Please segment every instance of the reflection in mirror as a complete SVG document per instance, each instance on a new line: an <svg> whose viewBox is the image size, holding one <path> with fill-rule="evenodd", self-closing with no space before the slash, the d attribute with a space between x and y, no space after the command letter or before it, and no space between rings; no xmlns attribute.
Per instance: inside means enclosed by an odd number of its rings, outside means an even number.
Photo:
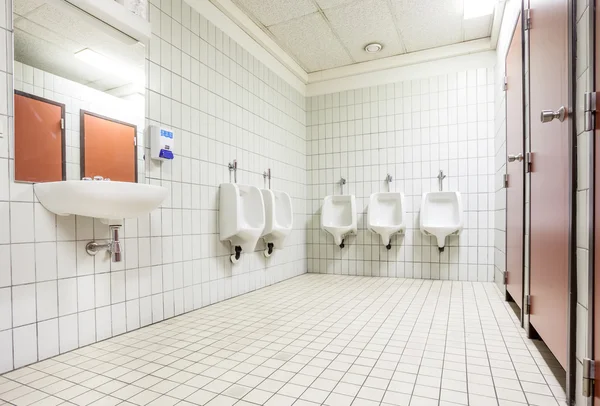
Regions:
<svg viewBox="0 0 600 406"><path fill-rule="evenodd" d="M81 152L81 178L95 178L99 176L115 181L132 182L137 182L136 126L118 121L82 110L80 126L81 130L80 148Z"/></svg>
<svg viewBox="0 0 600 406"><path fill-rule="evenodd" d="M136 160L143 159L143 136L144 120L145 50L143 45L127 35L63 0L14 0L14 35L15 141L15 181L37 182L80 179L90 169L97 176L130 182L143 181L143 165ZM64 130L59 131L52 147L45 150L44 160L27 158L38 154L32 145L45 145L44 134L48 134L47 125L55 118L49 114L62 104ZM18 112L19 106L31 109L32 106L45 108L44 122L31 121L24 111ZM115 172L102 173L103 168L127 167L127 174L110 175ZM83 134L83 110L92 122ZM61 172L44 169L52 161ZM81 160L92 159L90 163ZM138 167L142 169L138 177Z"/></svg>
<svg viewBox="0 0 600 406"><path fill-rule="evenodd" d="M24 182L48 182L66 180L66 168L64 159L65 149L64 119L65 115L65 105L47 99L16 91L14 99L15 144L15 179Z"/></svg>

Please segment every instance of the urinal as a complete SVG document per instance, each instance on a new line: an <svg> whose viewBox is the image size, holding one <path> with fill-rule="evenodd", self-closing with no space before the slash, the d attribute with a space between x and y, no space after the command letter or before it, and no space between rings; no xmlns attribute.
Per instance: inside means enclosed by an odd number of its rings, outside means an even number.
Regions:
<svg viewBox="0 0 600 406"><path fill-rule="evenodd" d="M462 231L463 225L463 210L460 192L430 192L424 194L422 200L420 218L420 229L423 234L427 235L436 236L438 247L442 252L445 245L445 238L449 235L457 235Z"/></svg>
<svg viewBox="0 0 600 406"><path fill-rule="evenodd" d="M370 197L368 209L368 229L373 232L380 235L383 244L387 249L391 249L391 245L390 240L392 235L396 233L403 233L406 229L406 210L404 194L393 192L385 193L373 193Z"/></svg>
<svg viewBox="0 0 600 406"><path fill-rule="evenodd" d="M231 256L231 260L234 264L239 260L242 252L253 252L262 233L265 227L265 214L263 198L258 187L228 183L220 185L220 193L219 200L220 208L219 215L220 241L229 241L234 248L235 254Z"/></svg>
<svg viewBox="0 0 600 406"><path fill-rule="evenodd" d="M265 257L270 257L274 248L279 249L283 248L285 239L292 232L293 218L293 212L291 198L287 193L279 191L275 191L267 189L261 189L265 207L265 226L262 235L267 247L264 252Z"/></svg>
<svg viewBox="0 0 600 406"><path fill-rule="evenodd" d="M354 195L332 195L324 198L321 215L321 228L332 235L336 244L343 248L344 246L344 236L357 233L357 219L355 197Z"/></svg>

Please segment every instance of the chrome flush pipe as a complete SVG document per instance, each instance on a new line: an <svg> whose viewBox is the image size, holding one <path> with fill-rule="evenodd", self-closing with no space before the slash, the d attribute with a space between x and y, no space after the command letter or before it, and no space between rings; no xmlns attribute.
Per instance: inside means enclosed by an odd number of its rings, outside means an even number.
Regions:
<svg viewBox="0 0 600 406"><path fill-rule="evenodd" d="M339 182L340 187L341 191L341 195L345 194L344 193L344 186L346 183L346 179L342 177Z"/></svg>
<svg viewBox="0 0 600 406"><path fill-rule="evenodd" d="M271 187L271 170L269 167L263 174L264 183L264 187L267 188L267 178L268 180L268 188L270 191Z"/></svg>
<svg viewBox="0 0 600 406"><path fill-rule="evenodd" d="M237 161L235 158L232 163L231 161L228 165L228 167L230 174L230 183L231 181L231 173L233 172L234 183L237 183Z"/></svg>
<svg viewBox="0 0 600 406"><path fill-rule="evenodd" d="M393 180L392 175L388 173L385 180L387 182L388 188L388 192L391 192L391 184Z"/></svg>
<svg viewBox="0 0 600 406"><path fill-rule="evenodd" d="M437 175L439 186L439 191L441 192L443 189L443 180L447 177L444 174L443 170L440 169L439 172L438 177Z"/></svg>
<svg viewBox="0 0 600 406"><path fill-rule="evenodd" d="M103 250L107 250L111 254L113 262L122 262L122 245L119 238L119 230L120 226L116 225L110 225L109 228L111 239L112 240L101 243L95 241L89 242L86 246L86 252L90 255L95 256L99 251Z"/></svg>

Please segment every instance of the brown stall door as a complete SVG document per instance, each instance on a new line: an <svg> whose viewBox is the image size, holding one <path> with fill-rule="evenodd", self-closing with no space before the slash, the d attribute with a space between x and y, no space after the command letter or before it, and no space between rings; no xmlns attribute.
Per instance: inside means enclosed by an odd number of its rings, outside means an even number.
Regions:
<svg viewBox="0 0 600 406"><path fill-rule="evenodd" d="M567 338L569 231L569 124L570 116L562 122L558 119L542 124L540 117L542 110L558 111L561 106L568 106L568 0L530 0L532 23L530 34L531 149L533 154L531 180L531 264L530 284L531 306L530 322L563 367L567 368Z"/></svg>
<svg viewBox="0 0 600 406"><path fill-rule="evenodd" d="M595 155L594 162L595 166L594 170L595 212L594 217L595 221L594 228L594 302L594 357L597 361L600 357L600 114L596 113L595 116L596 125L595 138ZM596 49L595 54L595 87L597 103L600 101L600 29L598 25L600 22L600 0L596 0L596 14L595 45ZM600 385L597 380L594 389L595 405L600 405ZM596 361L596 377L600 377L600 363Z"/></svg>
<svg viewBox="0 0 600 406"><path fill-rule="evenodd" d="M15 92L14 98L15 154L15 180L26 182L43 182L60 181L65 178L64 153L64 135L61 123L64 116L64 106L55 102L20 92Z"/></svg>
<svg viewBox="0 0 600 406"><path fill-rule="evenodd" d="M136 144L135 146L136 126L120 122L88 112L81 111L81 165L82 177L89 177L100 176L111 179L113 181L136 182L137 169Z"/></svg>
<svg viewBox="0 0 600 406"><path fill-rule="evenodd" d="M507 163L508 185L506 192L507 205L506 224L507 233L506 238L506 251L507 291L518 306L522 309L523 293L523 266L524 244L524 164L523 157L524 153L523 114L523 66L521 20L520 16L506 58L506 72L507 80L506 103L507 151L512 161Z"/></svg>

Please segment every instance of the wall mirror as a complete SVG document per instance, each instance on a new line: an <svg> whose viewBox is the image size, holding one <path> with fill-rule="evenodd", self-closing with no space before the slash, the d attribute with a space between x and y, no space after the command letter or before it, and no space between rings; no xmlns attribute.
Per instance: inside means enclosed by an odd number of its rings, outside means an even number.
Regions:
<svg viewBox="0 0 600 406"><path fill-rule="evenodd" d="M43 182L100 177L129 182L139 181L138 168L144 168L137 161L144 158L142 148L145 106L145 47L137 40L64 0L13 0L14 38L14 114L15 182Z"/></svg>

